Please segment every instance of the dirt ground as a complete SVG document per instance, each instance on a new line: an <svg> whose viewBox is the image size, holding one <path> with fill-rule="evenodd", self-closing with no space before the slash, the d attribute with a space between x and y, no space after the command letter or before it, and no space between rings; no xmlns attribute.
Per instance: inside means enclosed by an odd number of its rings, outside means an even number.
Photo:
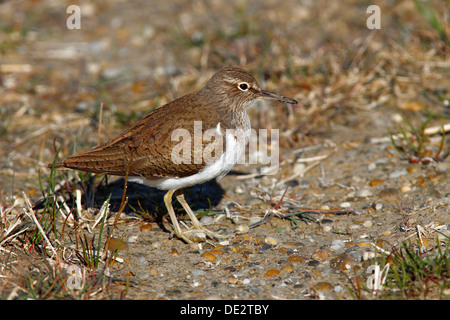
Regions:
<svg viewBox="0 0 450 320"><path fill-rule="evenodd" d="M78 243L75 232L85 232L90 240L101 228L93 225L106 196L112 192L107 230L124 241L116 261L108 271L110 283L82 298L171 299L372 299L386 296L358 290L371 276L368 267L406 242L421 248L434 248L448 241L450 202L450 161L445 156L450 143L447 133L442 151L440 128L449 123L449 42L425 18L413 1L377 1L381 14L381 29L367 29L369 1L124 1L81 1L81 29L67 29L67 9L74 1L40 0L36 1L5 1L0 4L0 194L2 236L0 240L0 297L28 297L23 272L74 265L85 272L79 281L87 281L88 268L83 269L76 254L71 251ZM110 177L106 191L103 177L83 184L92 189L83 191L80 230L59 216L57 228L67 228L58 241L50 239L65 254L42 256L42 252L32 253L28 233L35 229L26 212L26 197L37 205L42 196L39 176L46 191L55 150L61 146L59 159L93 147L98 143L100 111L102 105L100 141L106 141L155 108L202 87L214 72L224 65L240 66L252 72L265 89L296 99L300 105L292 107L278 103L261 103L249 110L253 129L279 129L280 168L273 175L261 175L261 165L240 165L218 182L213 181L185 190L193 209L209 213L201 219L211 229L231 235L226 241L211 240L191 246L171 236L163 207L162 192L131 183L128 187L129 205L113 230L112 226L121 201L124 180ZM418 130L432 114L426 128L436 129L422 145L412 138L394 140L406 150L402 153L392 145L389 133ZM449 35L448 19L449 5L447 1L431 1L440 23ZM66 186L77 174L72 172L55 176L69 207L73 203ZM29 229L21 234L5 233L19 215ZM449 299L449 287L443 291L432 291L414 298ZM29 296L40 300L53 297L39 293ZM386 298L405 298L390 291Z"/></svg>

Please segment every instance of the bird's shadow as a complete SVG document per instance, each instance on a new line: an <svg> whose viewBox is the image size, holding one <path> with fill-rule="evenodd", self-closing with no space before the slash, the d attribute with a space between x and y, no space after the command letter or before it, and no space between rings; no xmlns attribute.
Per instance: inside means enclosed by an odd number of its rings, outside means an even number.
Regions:
<svg viewBox="0 0 450 320"><path fill-rule="evenodd" d="M163 215L167 213L163 198L167 191L154 188L138 183L128 181L126 193L127 201L127 205L124 210L124 213L129 213L141 215L145 218L153 217L157 220ZM202 184L183 189L186 200L190 206L194 211L201 210L205 211L219 204L225 192L223 188L215 180L211 180ZM109 183L102 183L97 187L95 195L95 203L102 204L110 195L110 206L111 210L119 210L122 202L125 180L121 178ZM185 212L178 203L173 196L173 205L176 212Z"/></svg>

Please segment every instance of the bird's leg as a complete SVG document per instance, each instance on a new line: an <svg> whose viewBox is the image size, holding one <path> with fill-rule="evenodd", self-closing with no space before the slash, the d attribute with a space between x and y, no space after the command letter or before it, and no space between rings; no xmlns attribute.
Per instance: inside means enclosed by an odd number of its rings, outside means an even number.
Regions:
<svg viewBox="0 0 450 320"><path fill-rule="evenodd" d="M172 222L175 233L178 237L184 240L188 243L192 243L193 242L184 235L178 222L173 208L172 205L172 196L174 192L174 190L170 190L165 194L164 198L164 202L168 211L170 217Z"/></svg>
<svg viewBox="0 0 450 320"><path fill-rule="evenodd" d="M227 237L223 235L221 235L211 231L202 225L195 215L185 199L184 194L182 189L178 189L175 193L177 199L187 213L191 220L193 224L193 231L199 230L202 231L208 236L213 239L223 239Z"/></svg>

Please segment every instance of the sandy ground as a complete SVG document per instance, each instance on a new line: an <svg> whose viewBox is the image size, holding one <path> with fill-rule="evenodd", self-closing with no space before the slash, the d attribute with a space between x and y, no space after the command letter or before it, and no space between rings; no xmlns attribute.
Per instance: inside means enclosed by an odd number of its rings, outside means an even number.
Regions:
<svg viewBox="0 0 450 320"><path fill-rule="evenodd" d="M411 152L399 152L392 145L388 132L400 133L400 127L409 128L404 119L418 129L430 114L435 114L426 128L435 128L448 123L449 111L448 46L422 16L412 1L378 1L381 12L381 30L369 30L366 25L368 2L288 1L135 1L84 1L81 7L81 30L68 30L66 23L70 1L29 1L8 1L0 3L0 206L9 215L19 215L22 205L9 211L15 200L23 198L23 191L33 202L40 199L39 172L45 185L50 172L47 167L60 145L60 158L97 145L100 105L104 104L100 140L107 140L150 111L184 94L200 89L214 72L224 65L242 66L252 72L264 88L297 99L301 104L294 108L277 103L260 103L249 111L254 129L279 129L280 168L274 175L260 175L260 165L239 165L218 183L213 181L186 191L188 200L196 210L210 210L211 215L202 219L210 229L229 234L227 241L219 242L212 240L196 245L185 244L161 228L161 222L170 230L163 212L162 192L130 183L128 193L130 205L112 235L126 242L110 270L112 291L124 292L128 280L127 299L354 299L357 281L364 283L371 277L366 268L407 241L424 247L423 236L429 248L434 248L438 230L450 230L449 207L449 160L434 161L442 139L440 134L431 135L416 160ZM96 179L94 201L83 201L87 226L91 226L105 198L104 183ZM8 296L15 285L21 286L21 273L28 265L9 270L5 265L1 270L8 280L2 284L2 295ZM113 221L120 205L124 181L110 178L108 190L113 192L109 222ZM27 244L18 237L2 244L2 255L11 250L20 252ZM69 226L61 240L68 249L75 245L74 229ZM72 254L63 262L80 268L76 256ZM434 6L448 12L448 2L433 1ZM254 228L245 228L265 217L272 219ZM430 292L428 298L443 298L442 293ZM445 154L450 142L447 136L441 156ZM363 298L375 298L370 291L363 291ZM56 179L64 187L64 176L59 174Z"/></svg>

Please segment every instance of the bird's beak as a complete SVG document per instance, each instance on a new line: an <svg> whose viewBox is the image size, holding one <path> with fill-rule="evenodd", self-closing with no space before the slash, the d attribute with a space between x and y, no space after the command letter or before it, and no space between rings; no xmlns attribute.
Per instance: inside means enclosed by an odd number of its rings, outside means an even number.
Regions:
<svg viewBox="0 0 450 320"><path fill-rule="evenodd" d="M263 90L261 90L261 95L263 99L274 100L279 101L284 103L293 104L297 104L299 103L295 100L278 94L273 93Z"/></svg>

